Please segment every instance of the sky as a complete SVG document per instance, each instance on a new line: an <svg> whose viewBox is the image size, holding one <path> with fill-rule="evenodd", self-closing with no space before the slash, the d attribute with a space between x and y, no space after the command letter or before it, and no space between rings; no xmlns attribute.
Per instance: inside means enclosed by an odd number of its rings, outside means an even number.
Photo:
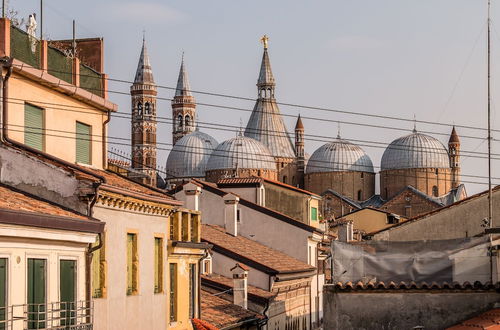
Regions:
<svg viewBox="0 0 500 330"><path fill-rule="evenodd" d="M77 38L104 37L105 71L110 78L130 81L134 78L144 30L156 82L160 86L175 87L183 51L192 90L254 99L257 95L256 83L262 54L261 35L269 35L269 52L276 83L276 97L278 102L365 114L397 117L407 120L401 121L283 105L279 106L289 131L293 133L295 118L299 113L304 119L305 133L320 136L316 141L306 140L306 152L312 154L316 148L335 137L339 128L341 136L361 145L371 158L377 171L385 145L413 129L413 119L446 125L416 123L417 130L429 133L446 145L452 125L480 127L484 130L457 127L463 150L476 152L462 156L462 173L469 195L487 189L486 128L487 124L486 45L487 0L357 0L351 1L329 0L303 1L293 0L255 1L168 1L92 0L80 1L44 0L43 18L44 36L50 39L66 39L72 36L72 19L76 20ZM237 126L246 125L254 102L224 97L195 94L196 102L213 105L197 105L198 121ZM492 0L492 129L500 129L496 106L500 99L500 41L500 2ZM119 113L130 113L129 83L111 82L109 98L119 106ZM19 19L40 11L40 0L8 0L10 8L17 11ZM500 132L493 132L492 153L493 183L500 183ZM130 138L130 119L112 118L109 136ZM158 129L158 142L172 144L170 124L160 123ZM235 132L203 128L205 132L213 136L220 142L234 136ZM171 117L170 101L158 100L158 116ZM159 97L169 99L174 95L171 89L159 88ZM159 165L164 165L168 156L168 150L159 150ZM376 148L370 141L382 142ZM370 127L366 124L393 128ZM118 147L128 152L127 147Z"/></svg>

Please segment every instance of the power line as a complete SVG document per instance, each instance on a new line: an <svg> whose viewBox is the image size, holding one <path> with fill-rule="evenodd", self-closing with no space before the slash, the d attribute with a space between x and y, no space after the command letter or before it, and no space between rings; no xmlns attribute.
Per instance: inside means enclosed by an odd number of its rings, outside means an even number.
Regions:
<svg viewBox="0 0 500 330"><path fill-rule="evenodd" d="M101 138L101 140L96 140L91 138L79 137L76 136L75 132L63 131L57 131L71 134L75 134L75 136L49 134L42 132L29 131L28 133L32 134L55 137L59 138L72 139L76 140L77 139L92 142L98 142L103 143L102 136L98 135L93 135ZM212 156L220 158L234 158L227 155L219 155L211 153L201 152L197 151L195 152L191 152L189 153L205 156ZM276 164L276 160L270 160L260 159L245 157L237 157L238 159L243 160L257 160L260 162L266 162ZM106 141L106 143L123 146L131 147L131 143L115 142ZM482 176L461 174L462 177L482 178L486 179L487 177ZM179 151L173 150L173 147L167 148L161 148L155 148L158 150L163 150L177 152L184 152L183 150ZM486 183L474 181L461 181L465 183L482 184L486 184ZM16 132L26 133L26 130L19 130L8 128L9 131ZM314 165L318 168L330 169L329 166ZM122 140L126 140L125 138L113 137L109 137L107 138ZM396 173L391 175L395 176L408 177L408 175L400 175ZM29 127L25 127L26 129L40 130L39 128ZM164 174L171 175L175 176L175 175L164 170ZM453 181L450 179L448 179L440 179L440 181ZM328 163L330 162L324 161L316 161L319 163ZM339 164L344 165L348 165L347 163L343 163L337 162ZM165 143L159 143L162 145L172 145ZM496 180L500 180L500 178L492 178ZM372 166L375 168L381 168L376 166ZM20 127L24 126L18 125L14 125ZM14 126L9 124L8 126Z"/></svg>

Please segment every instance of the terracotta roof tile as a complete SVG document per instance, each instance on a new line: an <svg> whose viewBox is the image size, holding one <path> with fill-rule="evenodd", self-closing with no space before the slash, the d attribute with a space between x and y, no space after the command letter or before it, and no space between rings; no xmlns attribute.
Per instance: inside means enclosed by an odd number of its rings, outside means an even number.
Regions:
<svg viewBox="0 0 500 330"><path fill-rule="evenodd" d="M26 194L16 191L13 189L4 185L0 185L0 208L10 210L37 213L81 219L86 219L88 218L77 213L66 210L60 207L30 196Z"/></svg>
<svg viewBox="0 0 500 330"><path fill-rule="evenodd" d="M207 275L202 275L201 279L203 285L214 285L214 284L223 290L227 290L233 288L234 282L233 284L233 279L217 274L209 274ZM251 285L247 285L248 291L248 296L251 301L253 297L266 300L270 300L276 296L276 294L259 288Z"/></svg>
<svg viewBox="0 0 500 330"><path fill-rule="evenodd" d="M262 319L265 318L261 315L233 304L223 299L213 295L203 289L201 292L201 319L219 328L222 328L245 321Z"/></svg>
<svg viewBox="0 0 500 330"><path fill-rule="evenodd" d="M480 315L464 321L459 324L447 329L457 330L468 329L483 329L494 330L492 329L499 330L500 328L500 308L494 308Z"/></svg>
<svg viewBox="0 0 500 330"><path fill-rule="evenodd" d="M220 329L203 320L198 319L194 318L196 319L192 319L192 322L194 330L218 330Z"/></svg>
<svg viewBox="0 0 500 330"><path fill-rule="evenodd" d="M225 232L224 228L214 225L204 224L202 227L202 240L214 245L213 250L216 252L227 255L249 266L263 271L267 273L291 273L313 271L314 267L296 259L290 256L242 236L233 236Z"/></svg>

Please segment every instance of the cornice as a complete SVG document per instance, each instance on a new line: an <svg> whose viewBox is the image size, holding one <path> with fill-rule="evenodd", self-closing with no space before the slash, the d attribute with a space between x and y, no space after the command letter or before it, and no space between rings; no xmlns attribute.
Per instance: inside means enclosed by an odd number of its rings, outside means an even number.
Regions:
<svg viewBox="0 0 500 330"><path fill-rule="evenodd" d="M111 192L104 190L99 190L98 204L102 205L126 210L144 213L149 214L165 216L169 216L178 209L174 206L169 204L150 201L146 201L141 199L123 195L116 193Z"/></svg>

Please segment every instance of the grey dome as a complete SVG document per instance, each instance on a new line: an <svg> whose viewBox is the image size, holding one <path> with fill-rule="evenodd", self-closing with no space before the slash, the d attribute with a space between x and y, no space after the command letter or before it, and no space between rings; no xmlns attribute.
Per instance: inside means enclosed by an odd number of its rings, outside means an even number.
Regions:
<svg viewBox="0 0 500 330"><path fill-rule="evenodd" d="M306 174L324 172L356 171L361 172L374 172L373 164L369 156L365 153L363 149L349 141L338 138L333 141L325 144L316 150L311 156L308 161L306 169Z"/></svg>
<svg viewBox="0 0 500 330"><path fill-rule="evenodd" d="M276 163L269 150L264 144L254 139L243 136L237 136L219 144L210 157L207 164L207 170L230 169L238 168L251 169L267 169L276 170Z"/></svg>
<svg viewBox="0 0 500 330"><path fill-rule="evenodd" d="M167 177L175 178L178 177L186 178L193 177L204 177L207 162L212 152L219 143L214 138L207 134L199 131L195 131L179 139L172 149L167 159L166 166Z"/></svg>
<svg viewBox="0 0 500 330"><path fill-rule="evenodd" d="M447 150L441 142L430 136L415 131L411 134L394 140L386 149L382 157L381 164L381 170L401 169L410 168L450 168L449 158Z"/></svg>

